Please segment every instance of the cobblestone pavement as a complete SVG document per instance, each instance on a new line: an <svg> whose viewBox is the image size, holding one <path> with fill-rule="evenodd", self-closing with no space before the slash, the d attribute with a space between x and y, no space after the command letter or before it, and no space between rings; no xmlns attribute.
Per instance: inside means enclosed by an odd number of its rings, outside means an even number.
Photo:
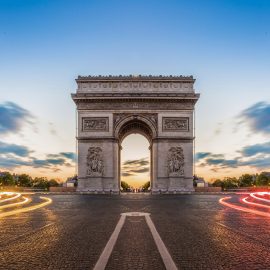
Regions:
<svg viewBox="0 0 270 270"><path fill-rule="evenodd" d="M6 270L11 269L29 269L33 270L44 269L92 269L99 258L118 222L121 213L137 211L150 213L157 230L178 268L185 269L270 269L270 218L264 217L227 208L219 204L218 200L225 195L161 195L129 194L119 196L85 195L46 195L54 200L52 204L34 211L19 214L0 219L0 269ZM164 269L164 265L150 232L143 217L127 217L107 265L106 269ZM40 201L39 195L32 195L33 200L29 205ZM234 194L231 201L237 203L239 196Z"/></svg>

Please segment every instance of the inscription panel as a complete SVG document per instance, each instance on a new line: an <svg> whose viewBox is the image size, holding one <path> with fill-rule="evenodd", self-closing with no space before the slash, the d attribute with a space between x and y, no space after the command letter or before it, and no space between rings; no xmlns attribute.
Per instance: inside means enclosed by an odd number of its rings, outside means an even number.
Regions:
<svg viewBox="0 0 270 270"><path fill-rule="evenodd" d="M162 130L165 131L189 131L189 118L187 117L162 117Z"/></svg>
<svg viewBox="0 0 270 270"><path fill-rule="evenodd" d="M105 132L109 131L109 118L107 117L83 117L82 120L82 131L86 131L90 132L92 131L96 132L98 131Z"/></svg>

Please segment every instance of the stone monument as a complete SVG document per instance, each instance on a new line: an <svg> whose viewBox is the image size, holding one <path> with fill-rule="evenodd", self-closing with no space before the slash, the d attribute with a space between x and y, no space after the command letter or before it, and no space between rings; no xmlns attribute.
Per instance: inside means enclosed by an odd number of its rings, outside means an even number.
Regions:
<svg viewBox="0 0 270 270"><path fill-rule="evenodd" d="M192 76L123 76L79 76L76 80L78 87L76 93L71 96L77 106L78 125L77 130L78 152L78 191L95 192L119 192L121 169L120 163L121 151L121 144L124 138L130 134L135 133L141 134L147 138L150 144L151 155L150 170L151 189L152 193L169 192L188 192L193 191L193 113L195 104L199 98L193 87L195 80Z"/></svg>

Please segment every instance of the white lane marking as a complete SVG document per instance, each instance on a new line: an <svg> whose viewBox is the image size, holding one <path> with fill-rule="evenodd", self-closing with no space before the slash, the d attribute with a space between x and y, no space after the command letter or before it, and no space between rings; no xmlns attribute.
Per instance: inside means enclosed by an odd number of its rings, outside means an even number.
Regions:
<svg viewBox="0 0 270 270"><path fill-rule="evenodd" d="M178 269L175 264L170 254L160 236L156 229L154 224L149 215L146 215L145 218L149 228L151 232L155 242L163 261L165 266L167 270L176 270Z"/></svg>
<svg viewBox="0 0 270 270"><path fill-rule="evenodd" d="M121 215L121 216L115 228L115 229L106 245L94 268L92 269L97 270L101 270L105 269L106 266L115 244L118 238L120 232L125 222L126 217L125 215Z"/></svg>
<svg viewBox="0 0 270 270"><path fill-rule="evenodd" d="M153 237L155 243L157 247L162 259L165 266L167 270L176 270L178 269L171 256L160 236L156 229L156 228L150 216L150 213L138 212L128 212L126 213L121 213L121 217L117 224L115 229L111 236L102 253L94 268L94 270L104 270L108 262L110 256L117 240L121 230L125 222L126 216L132 217L139 216L144 216L147 224Z"/></svg>

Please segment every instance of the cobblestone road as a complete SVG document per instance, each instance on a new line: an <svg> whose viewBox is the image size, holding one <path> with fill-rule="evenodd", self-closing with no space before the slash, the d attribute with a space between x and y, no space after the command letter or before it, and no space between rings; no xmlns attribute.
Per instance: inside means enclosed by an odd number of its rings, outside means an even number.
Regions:
<svg viewBox="0 0 270 270"><path fill-rule="evenodd" d="M215 195L159 195L155 196L140 194L129 194L120 196L78 195L47 195L54 201L49 206L32 211L0 219L0 269L29 269L33 270L44 269L92 269L99 258L118 222L121 212L149 212L157 230L178 268L185 269L270 269L270 218L259 216L230 209L220 205L217 201L223 196ZM146 224L144 217L127 217L107 265L107 269L165 269L164 265L149 229ZM30 204L38 201L40 196L34 195ZM232 197L237 203L237 195Z"/></svg>

